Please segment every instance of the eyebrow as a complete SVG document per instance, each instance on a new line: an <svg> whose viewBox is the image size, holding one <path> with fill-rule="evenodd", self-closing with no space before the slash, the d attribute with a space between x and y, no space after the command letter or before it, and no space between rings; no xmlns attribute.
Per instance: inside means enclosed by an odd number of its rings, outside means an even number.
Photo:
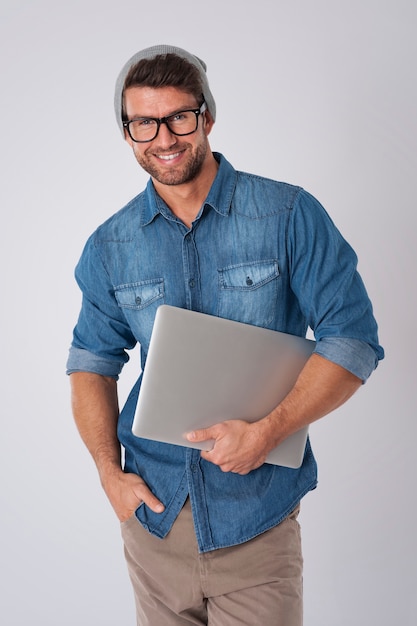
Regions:
<svg viewBox="0 0 417 626"><path fill-rule="evenodd" d="M129 121L140 119L155 119L157 120L171 117L172 116L184 111L193 111L199 109L201 105L196 105L194 106L183 106L177 109L172 112L165 115L160 118L159 117L147 115L148 116L140 115L135 115L131 117L129 115Z"/></svg>

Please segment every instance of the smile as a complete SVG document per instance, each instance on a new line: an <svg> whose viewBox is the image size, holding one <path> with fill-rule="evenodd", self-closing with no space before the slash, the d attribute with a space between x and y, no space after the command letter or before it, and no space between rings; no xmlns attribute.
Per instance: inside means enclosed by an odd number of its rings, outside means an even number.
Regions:
<svg viewBox="0 0 417 626"><path fill-rule="evenodd" d="M180 156L181 153L179 152L176 153L168 155L154 155L159 159L161 159L165 161L169 161L174 159Z"/></svg>

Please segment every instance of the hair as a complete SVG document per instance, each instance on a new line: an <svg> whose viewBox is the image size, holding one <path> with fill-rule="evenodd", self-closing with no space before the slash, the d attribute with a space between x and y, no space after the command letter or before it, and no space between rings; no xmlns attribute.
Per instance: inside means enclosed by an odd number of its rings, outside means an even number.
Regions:
<svg viewBox="0 0 417 626"><path fill-rule="evenodd" d="M204 99L203 94L203 87L200 75L198 69L191 63L185 59L172 53L158 55L150 59L143 59L131 67L124 82L122 98L122 115L123 121L127 121L124 105L124 94L125 90L131 87L150 87L155 89L165 87L175 87L186 93L193 95L201 106Z"/></svg>

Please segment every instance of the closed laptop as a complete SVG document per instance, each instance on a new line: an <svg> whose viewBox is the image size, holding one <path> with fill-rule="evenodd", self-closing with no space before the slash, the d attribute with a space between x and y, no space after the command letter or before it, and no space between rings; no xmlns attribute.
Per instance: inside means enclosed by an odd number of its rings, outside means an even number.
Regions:
<svg viewBox="0 0 417 626"><path fill-rule="evenodd" d="M315 341L280 332L167 305L162 305L157 310L132 429L135 436L200 449L211 449L214 442L190 443L183 437L186 432L207 427L226 420L239 419L253 422L266 416L291 390L299 374L315 347ZM266 462L297 469L302 463L308 432L307 426L290 436L268 454Z"/></svg>

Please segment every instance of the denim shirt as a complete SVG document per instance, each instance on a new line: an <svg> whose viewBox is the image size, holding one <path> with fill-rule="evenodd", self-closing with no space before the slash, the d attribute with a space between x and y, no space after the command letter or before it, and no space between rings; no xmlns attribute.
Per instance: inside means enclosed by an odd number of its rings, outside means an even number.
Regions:
<svg viewBox="0 0 417 626"><path fill-rule="evenodd" d="M82 307L74 333L67 366L67 372L87 371L117 378L129 357L127 351L140 343L142 370L145 364L156 309L164 303L302 336L311 328L317 341L315 352L344 367L365 381L385 354L378 342L377 327L364 285L356 269L357 257L318 201L301 188L236 171L223 156L215 153L219 169L208 196L191 228L186 227L170 210L157 194L151 180L144 191L96 230L87 243L76 269L76 278L83 295ZM136 511L136 518L155 536L162 538L168 533L189 494L191 501L199 550L204 552L241 543L273 527L287 516L303 496L317 485L317 469L309 439L301 468L293 469L266 464L244 476L222 472L218 466L201 459L199 450L146 440L133 436L131 428L141 381L140 375L118 418L118 438L125 451L125 471L139 474L165 506L163 514L152 513L143 503Z"/></svg>

